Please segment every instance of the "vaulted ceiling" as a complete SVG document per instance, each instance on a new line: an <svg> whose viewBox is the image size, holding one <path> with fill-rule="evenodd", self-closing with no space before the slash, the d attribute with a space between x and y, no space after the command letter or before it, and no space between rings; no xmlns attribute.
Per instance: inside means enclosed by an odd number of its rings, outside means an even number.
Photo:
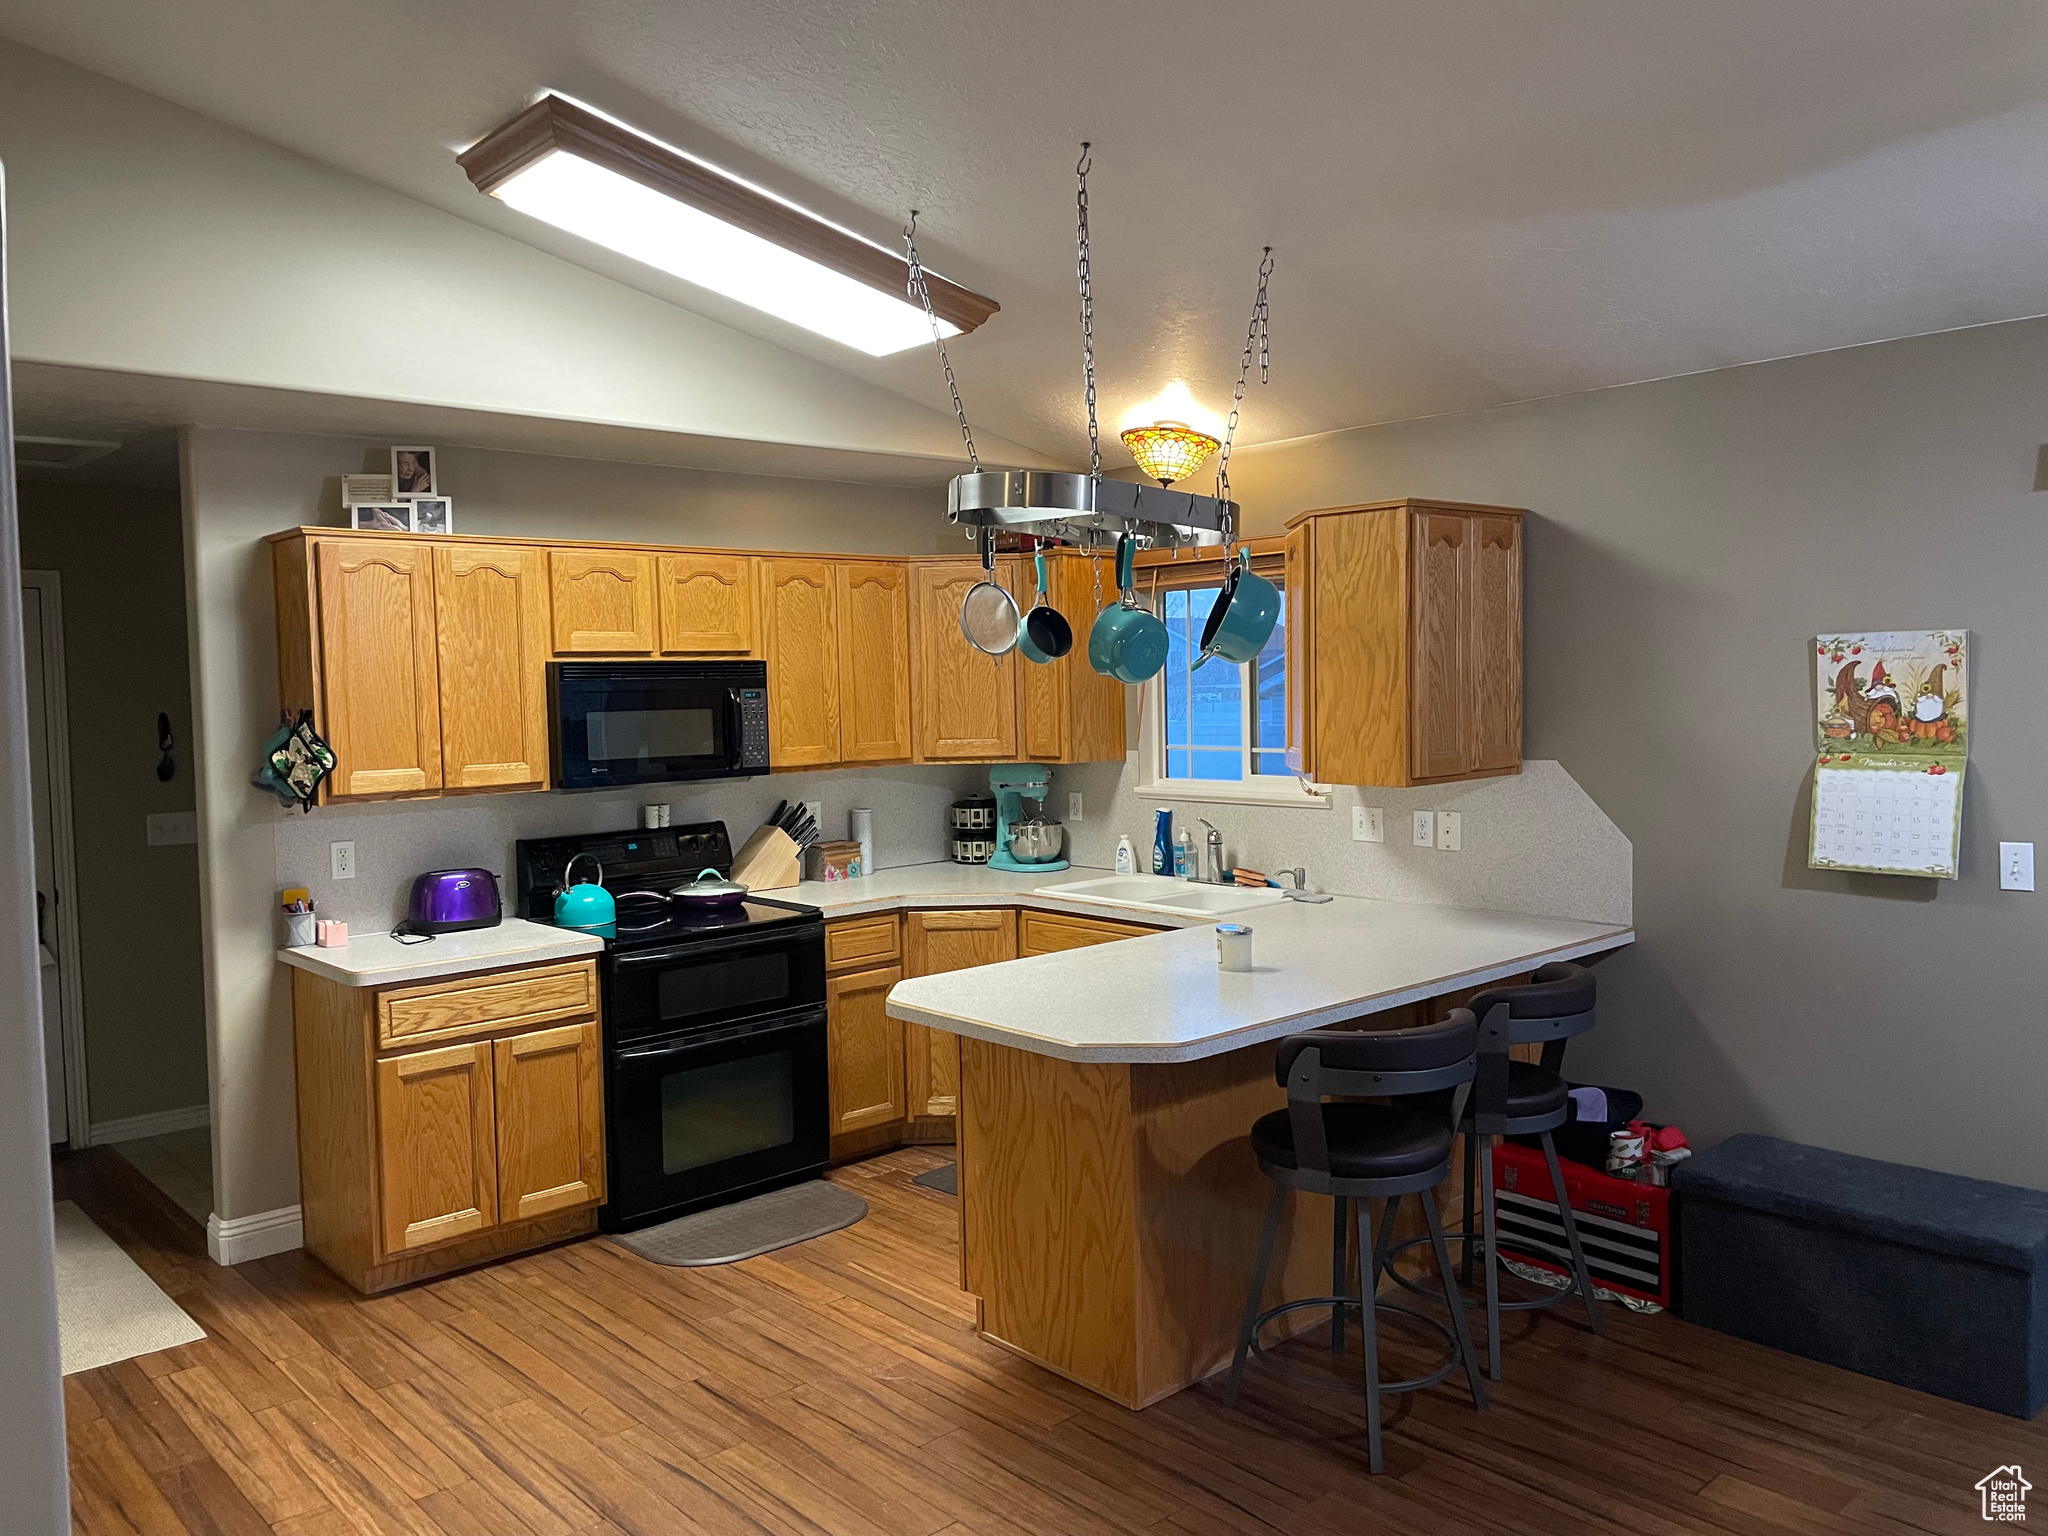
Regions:
<svg viewBox="0 0 2048 1536"><path fill-rule="evenodd" d="M452 155L547 88L571 94L888 244L915 204L928 263L1001 302L1002 314L952 348L970 413L991 430L1074 462L1085 456L1073 274L1073 165L1079 140L1093 139L1097 331L1106 427L1175 378L1214 408L1227 408L1261 244L1275 245L1272 384L1246 403L1247 442L1465 409L2048 311L2048 6L1999 0L1548 0L1300 0L1264 5L1140 0L331 0L0 0L0 33L481 223L938 408L947 397L928 352L871 361L549 230L473 192Z"/></svg>

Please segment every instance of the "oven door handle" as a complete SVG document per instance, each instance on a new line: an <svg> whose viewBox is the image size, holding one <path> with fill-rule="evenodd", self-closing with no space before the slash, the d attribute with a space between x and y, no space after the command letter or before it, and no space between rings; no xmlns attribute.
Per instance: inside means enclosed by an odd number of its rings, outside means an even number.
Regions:
<svg viewBox="0 0 2048 1536"><path fill-rule="evenodd" d="M780 948L794 949L798 943L815 935L822 936L823 926L822 921L815 924L804 924L794 928L784 928L755 942L732 943L712 937L690 944L649 951L627 951L612 955L609 962L616 971L629 971L703 958L723 959Z"/></svg>
<svg viewBox="0 0 2048 1536"><path fill-rule="evenodd" d="M816 1028L826 1020L822 1009L802 1016L740 1033L712 1032L713 1038L694 1036L656 1046L618 1050L613 1058L620 1063L643 1063L701 1051L709 1047L740 1039L755 1041L767 1040L781 1034Z"/></svg>

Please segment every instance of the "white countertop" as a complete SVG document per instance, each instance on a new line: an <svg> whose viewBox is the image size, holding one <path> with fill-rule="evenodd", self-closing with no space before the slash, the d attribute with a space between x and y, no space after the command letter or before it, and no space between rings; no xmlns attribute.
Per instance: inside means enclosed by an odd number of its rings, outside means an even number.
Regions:
<svg viewBox="0 0 2048 1536"><path fill-rule="evenodd" d="M350 987L382 987L521 965L539 964L596 955L604 948L600 938L515 918L507 918L498 926L437 935L425 943L401 944L384 932L352 933L348 945L336 948L288 947L277 951L282 962Z"/></svg>
<svg viewBox="0 0 2048 1536"><path fill-rule="evenodd" d="M1179 920L1182 930L905 981L889 993L887 1012L893 1017L1066 1060L1129 1063L1196 1060L1522 973L1548 961L1583 958L1633 943L1633 929L1613 925L1441 906L1338 897L1323 905L1280 903L1229 918L1253 927L1253 972L1228 974L1217 969L1213 918ZM1103 917L1170 923L1174 919L1032 898L1029 905L1058 906Z"/></svg>
<svg viewBox="0 0 2048 1536"><path fill-rule="evenodd" d="M1110 871L1075 865L1070 869L1022 874L976 866L942 862L879 870L871 876L836 882L806 881L796 886L759 893L765 897L815 906L829 919L936 904L957 907L1028 905L1042 910L1067 912L1158 927L1180 927L1190 920L1160 913L1031 895L1041 887L1101 878Z"/></svg>

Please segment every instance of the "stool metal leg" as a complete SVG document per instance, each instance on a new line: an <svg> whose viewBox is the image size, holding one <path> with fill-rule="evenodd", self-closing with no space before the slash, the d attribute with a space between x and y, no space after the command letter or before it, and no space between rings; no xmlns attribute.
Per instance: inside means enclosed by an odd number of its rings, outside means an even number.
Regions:
<svg viewBox="0 0 2048 1536"><path fill-rule="evenodd" d="M1224 1398L1225 1406L1235 1407L1243 1377L1247 1355L1255 1331L1268 1270L1287 1194L1285 1186L1276 1183L1264 1224L1239 1335Z"/></svg>
<svg viewBox="0 0 2048 1536"><path fill-rule="evenodd" d="M1463 1360L1475 1408L1486 1409L1488 1402L1469 1336L1462 1295L1458 1288L1432 1191L1423 1191L1418 1198L1424 1210L1458 1347Z"/></svg>
<svg viewBox="0 0 2048 1536"><path fill-rule="evenodd" d="M1604 1333L1599 1313L1598 1304L1587 1268L1577 1227L1570 1205L1551 1134L1547 1130L1542 1132L1540 1138L1570 1251L1575 1279L1586 1309L1590 1328L1597 1335Z"/></svg>
<svg viewBox="0 0 2048 1536"><path fill-rule="evenodd" d="M1474 1259L1473 1243L1476 1165L1479 1159L1479 1140L1475 1126L1465 1132L1463 1183L1463 1202L1461 1224L1463 1238L1459 1263L1459 1279L1461 1284L1470 1284Z"/></svg>
<svg viewBox="0 0 2048 1536"><path fill-rule="evenodd" d="M1367 1405L1369 1466L1372 1474L1383 1472L1380 1393L1377 1347L1376 1310L1376 1284L1378 1275L1376 1270L1370 1278L1361 1276L1361 1340L1364 1363L1364 1391ZM1361 1199L1357 1203L1358 1240L1362 1257L1366 1251L1369 1239L1369 1202ZM1389 1213L1397 1202L1388 1201ZM1383 1220L1383 1228L1391 1224Z"/></svg>
<svg viewBox="0 0 2048 1536"><path fill-rule="evenodd" d="M1383 1209L1373 1253L1373 1271L1372 1284L1375 1290L1381 1275L1385 1269L1391 1249L1397 1214L1404 1196L1394 1196L1383 1201Z"/></svg>
<svg viewBox="0 0 2048 1536"><path fill-rule="evenodd" d="M1349 1220L1349 1199L1341 1194L1333 1197L1334 1211L1332 1297L1348 1296ZM1333 1354L1343 1354L1345 1323L1345 1307L1340 1304L1332 1307L1331 1346Z"/></svg>
<svg viewBox="0 0 2048 1536"><path fill-rule="evenodd" d="M1479 1181L1482 1205L1482 1233L1484 1253L1486 1323L1488 1334L1488 1376L1495 1382L1501 1381L1501 1332L1499 1298L1499 1268L1496 1254L1497 1236L1497 1209L1491 1156Z"/></svg>

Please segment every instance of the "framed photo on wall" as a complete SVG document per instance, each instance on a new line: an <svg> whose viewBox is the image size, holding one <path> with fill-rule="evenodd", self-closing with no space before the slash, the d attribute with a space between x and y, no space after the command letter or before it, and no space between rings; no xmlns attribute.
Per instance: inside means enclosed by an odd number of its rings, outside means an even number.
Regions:
<svg viewBox="0 0 2048 1536"><path fill-rule="evenodd" d="M413 513L413 532L426 534L452 534L452 499L447 497L415 497L410 503Z"/></svg>
<svg viewBox="0 0 2048 1536"><path fill-rule="evenodd" d="M434 496L437 491L436 450L429 446L394 446L391 450L393 494L396 499L404 500L422 496Z"/></svg>

